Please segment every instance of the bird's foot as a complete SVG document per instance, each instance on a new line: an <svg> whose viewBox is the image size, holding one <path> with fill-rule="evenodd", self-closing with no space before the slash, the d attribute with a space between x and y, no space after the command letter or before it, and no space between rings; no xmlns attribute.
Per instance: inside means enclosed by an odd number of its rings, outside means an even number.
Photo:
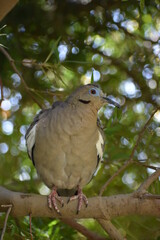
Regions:
<svg viewBox="0 0 160 240"><path fill-rule="evenodd" d="M78 193L75 195L69 198L68 203L71 201L78 199L77 214L78 214L82 206L83 201L86 207L88 206L88 201L87 197L83 194L82 190L78 185Z"/></svg>
<svg viewBox="0 0 160 240"><path fill-rule="evenodd" d="M50 209L54 208L56 212L60 215L61 215L60 210L59 211L56 201L57 200L61 205L62 208L64 205L64 203L61 197L58 195L56 187L53 187L52 191L51 192L48 197L48 205Z"/></svg>

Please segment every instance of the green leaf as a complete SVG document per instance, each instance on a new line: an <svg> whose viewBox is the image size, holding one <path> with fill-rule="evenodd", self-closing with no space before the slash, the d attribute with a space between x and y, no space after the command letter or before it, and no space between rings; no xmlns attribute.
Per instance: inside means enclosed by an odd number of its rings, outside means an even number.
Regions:
<svg viewBox="0 0 160 240"><path fill-rule="evenodd" d="M55 55L57 61L58 60L59 62L59 58L58 45L61 38L61 36L55 41L57 42L53 42L51 50L46 59L44 62L45 63L47 63L53 54Z"/></svg>
<svg viewBox="0 0 160 240"><path fill-rule="evenodd" d="M91 84L95 83L94 82L94 75L92 70L91 80Z"/></svg>
<svg viewBox="0 0 160 240"><path fill-rule="evenodd" d="M145 0L140 0L140 8L141 12L143 12L145 5Z"/></svg>
<svg viewBox="0 0 160 240"><path fill-rule="evenodd" d="M105 128L104 131L106 134L113 134L117 132L118 132L123 129L123 126L121 125L115 125L117 126L109 127Z"/></svg>

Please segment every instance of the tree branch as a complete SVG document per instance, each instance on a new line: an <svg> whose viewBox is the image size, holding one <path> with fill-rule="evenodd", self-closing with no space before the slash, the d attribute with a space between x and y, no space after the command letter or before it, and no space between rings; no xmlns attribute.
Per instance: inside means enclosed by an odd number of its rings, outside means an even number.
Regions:
<svg viewBox="0 0 160 240"><path fill-rule="evenodd" d="M124 240L124 238L120 233L116 227L110 222L112 221L108 221L103 219L98 219L98 221L105 231L108 233L112 240Z"/></svg>
<svg viewBox="0 0 160 240"><path fill-rule="evenodd" d="M33 100L35 102L36 102L39 107L43 109L44 108L43 105L40 104L31 92L22 75L17 68L14 62L14 61L7 51L1 46L0 45L0 50L8 60L9 61L12 68L15 72L19 76L24 87L26 91L30 96Z"/></svg>
<svg viewBox="0 0 160 240"><path fill-rule="evenodd" d="M91 231L87 229L83 226L75 221L75 220L67 218L62 218L61 221L75 229L86 237L87 237L88 240L104 240L107 238L102 237Z"/></svg>
<svg viewBox="0 0 160 240"><path fill-rule="evenodd" d="M146 165L146 164L141 162L138 160L133 160L134 164L136 164L146 168L149 168L155 170L159 169L159 167L157 167L150 165Z"/></svg>
<svg viewBox="0 0 160 240"><path fill-rule="evenodd" d="M63 198L65 205L64 207L60 209L62 217L58 215L55 211L48 208L47 201L47 197L35 194L29 194L11 191L4 188L0 187L0 211L4 213L5 209L1 207L1 205L8 204L12 204L13 206L11 213L13 216L18 217L23 216L27 216L32 212L32 217L36 217L69 218L75 218L79 219L84 218L88 218L105 219L109 220L115 217L120 216L126 216L134 214L140 215L144 215L155 216L160 217L160 209L157 208L157 204L160 204L160 199L140 199L138 196L137 198L132 194L127 194L117 195L106 197L97 197L89 198L89 204L87 208L84 205L78 215L76 213L77 204L76 201L71 202L67 205L68 198ZM97 211L93 211L94 208Z"/></svg>
<svg viewBox="0 0 160 240"><path fill-rule="evenodd" d="M102 187L100 190L99 196L103 196L102 195L106 188L115 178L117 176L122 172L130 165L135 162L134 161L133 158L136 150L144 134L154 115L160 108L160 107L157 107L152 113L151 115L139 133L138 136L137 140L132 150L131 154L129 158L119 170L112 175Z"/></svg>
<svg viewBox="0 0 160 240"><path fill-rule="evenodd" d="M8 208L5 218L4 224L1 236L0 240L4 240L3 239L6 229L8 218L9 215L12 208L12 205L10 204L8 205L1 205L1 207Z"/></svg>
<svg viewBox="0 0 160 240"><path fill-rule="evenodd" d="M12 8L17 4L18 0L11 0L9 1L3 0L0 1L0 7L1 5L0 10L0 21L7 15L9 11L11 11Z"/></svg>
<svg viewBox="0 0 160 240"><path fill-rule="evenodd" d="M124 163L122 167L118 169L118 171L113 174L106 182L101 188L100 191L99 196L102 196L103 194L103 193L109 184L122 172L124 171L122 170L124 170L130 165L133 163L131 159L130 159Z"/></svg>
<svg viewBox="0 0 160 240"><path fill-rule="evenodd" d="M149 187L160 175L160 169L159 169L156 171L143 182L140 186L136 192L145 192Z"/></svg>

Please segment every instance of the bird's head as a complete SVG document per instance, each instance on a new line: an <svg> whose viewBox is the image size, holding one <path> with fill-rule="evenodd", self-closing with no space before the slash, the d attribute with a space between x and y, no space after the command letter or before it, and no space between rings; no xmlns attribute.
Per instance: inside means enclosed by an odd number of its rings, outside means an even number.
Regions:
<svg viewBox="0 0 160 240"><path fill-rule="evenodd" d="M104 105L108 103L112 104L117 107L120 107L120 105L108 97L102 91L99 87L98 85L94 84L87 84L89 85L85 85L78 88L68 97L67 102L74 103L72 104L79 105L84 105L93 106L98 110Z"/></svg>

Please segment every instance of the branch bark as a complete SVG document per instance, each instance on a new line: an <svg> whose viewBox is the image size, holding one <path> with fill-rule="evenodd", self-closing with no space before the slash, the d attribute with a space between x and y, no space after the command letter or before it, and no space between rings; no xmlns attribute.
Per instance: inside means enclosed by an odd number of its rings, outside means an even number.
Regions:
<svg viewBox="0 0 160 240"><path fill-rule="evenodd" d="M78 215L76 213L76 209L77 205L76 201L70 202L68 205L67 202L68 198L63 198L65 205L63 208L60 208L62 217L58 215L55 211L48 208L47 201L47 197L35 194L29 194L11 191L4 188L0 187L0 212L5 212L5 209L1 205L12 204L13 206L11 213L12 216L18 217L23 216L28 216L31 212L33 217L41 217L64 218L75 218L79 219L84 218L88 218L105 219L109 220L115 217L122 216L126 216L135 214L144 216L144 215L160 217L160 208L158 208L160 203L160 199L150 199L136 197L134 194L125 194L117 195L106 197L97 197L89 198L89 204L86 209L84 205ZM94 208L97 211L93 211Z"/></svg>
<svg viewBox="0 0 160 240"><path fill-rule="evenodd" d="M7 15L9 11L11 11L13 7L17 4L18 0L12 0L8 1L4 0L0 0L0 21Z"/></svg>

